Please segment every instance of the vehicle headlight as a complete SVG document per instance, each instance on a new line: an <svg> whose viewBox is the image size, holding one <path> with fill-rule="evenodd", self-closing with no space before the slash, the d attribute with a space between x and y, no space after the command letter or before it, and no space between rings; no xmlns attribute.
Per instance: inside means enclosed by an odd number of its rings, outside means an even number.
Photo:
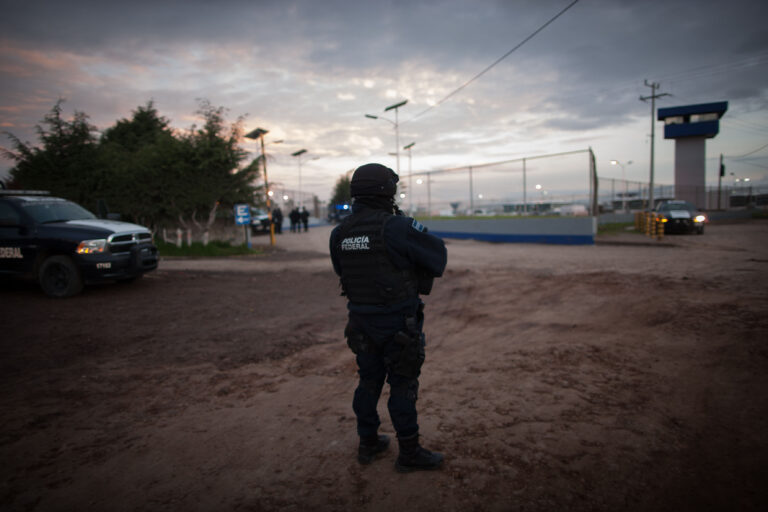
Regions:
<svg viewBox="0 0 768 512"><path fill-rule="evenodd" d="M102 253L106 250L107 240L105 239L96 239L94 240L85 240L81 242L76 249L76 253L81 254L91 254Z"/></svg>
<svg viewBox="0 0 768 512"><path fill-rule="evenodd" d="M697 215L694 220L695 222L700 223L704 222L706 221L706 217L703 215Z"/></svg>

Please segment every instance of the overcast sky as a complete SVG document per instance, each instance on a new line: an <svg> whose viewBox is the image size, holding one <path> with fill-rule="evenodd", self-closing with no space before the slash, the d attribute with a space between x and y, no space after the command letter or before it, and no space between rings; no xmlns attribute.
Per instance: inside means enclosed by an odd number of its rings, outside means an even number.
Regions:
<svg viewBox="0 0 768 512"><path fill-rule="evenodd" d="M768 143L768 2L761 0L656 0L640 1L580 0L537 35L450 98L441 101L515 47L570 4L573 0L356 0L278 0L274 1L134 0L130 2L3 0L0 37L0 129L36 143L34 127L61 97L66 117L82 110L100 130L109 127L149 101L178 129L192 126L200 97L227 109L230 123L245 114L247 131L258 126L270 130L265 141L284 139L283 144L268 146L270 178L292 188L298 186L297 160L289 154L305 147L301 186L327 200L339 174L372 160L396 167L394 123L364 117L367 112L395 121L393 112L383 113L385 107L408 99L399 112L400 147L413 142L413 172L592 148L602 177L621 177L621 169L608 163L613 159L624 161L628 179L649 180L651 105L638 99L651 93L644 80L660 83L658 107L722 101L730 102L716 138L707 140L707 181L716 185L719 154L724 154L729 173L768 185L768 147L752 152ZM663 139L663 123L656 123L656 182L673 183L674 141ZM401 152L400 171L407 174L408 158ZM0 173L6 173L13 163L0 159ZM256 144L243 144L256 157ZM9 138L2 136L0 145L10 147Z"/></svg>

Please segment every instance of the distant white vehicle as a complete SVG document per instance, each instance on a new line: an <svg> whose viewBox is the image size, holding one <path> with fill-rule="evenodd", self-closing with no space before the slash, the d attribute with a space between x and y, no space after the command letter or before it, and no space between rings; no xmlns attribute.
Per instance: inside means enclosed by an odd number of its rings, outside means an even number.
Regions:
<svg viewBox="0 0 768 512"><path fill-rule="evenodd" d="M586 206L582 204L572 204L560 206L554 209L553 212L559 215L568 216L588 216L589 214Z"/></svg>
<svg viewBox="0 0 768 512"><path fill-rule="evenodd" d="M482 216L494 216L497 214L492 210L491 210L484 208L477 208L473 211L468 209L466 212L467 215Z"/></svg>

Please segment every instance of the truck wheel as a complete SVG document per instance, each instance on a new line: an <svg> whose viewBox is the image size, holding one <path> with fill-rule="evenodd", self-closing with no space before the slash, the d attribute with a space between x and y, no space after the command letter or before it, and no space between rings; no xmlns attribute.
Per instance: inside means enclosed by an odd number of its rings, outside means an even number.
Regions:
<svg viewBox="0 0 768 512"><path fill-rule="evenodd" d="M78 269L72 260L66 256L51 256L42 263L39 273L39 283L44 292L51 297L62 298L69 297L77 294L83 289L83 282Z"/></svg>

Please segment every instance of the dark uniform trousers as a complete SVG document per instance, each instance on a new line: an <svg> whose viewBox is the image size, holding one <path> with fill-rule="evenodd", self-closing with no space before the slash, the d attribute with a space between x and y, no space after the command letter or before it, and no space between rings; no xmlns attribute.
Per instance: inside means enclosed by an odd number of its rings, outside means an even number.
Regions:
<svg viewBox="0 0 768 512"><path fill-rule="evenodd" d="M356 357L360 382L354 393L353 408L357 418L357 429L359 437L368 438L376 435L380 424L377 405L385 380L390 386L390 395L387 405L391 420L398 437L408 437L418 433L416 403L419 388L418 377L402 375L395 367L402 353L402 346L395 341L396 333L406 330L406 319L409 314L416 317L415 328L421 336L421 343L424 344L423 327L423 315L418 310L410 313L370 314L372 315L350 313L350 323L358 325L364 325L367 335L374 343L367 349L359 352Z"/></svg>
<svg viewBox="0 0 768 512"><path fill-rule="evenodd" d="M385 382L390 384L390 396L387 404L391 420L398 437L407 438L418 433L416 405L419 388L418 378L424 358L423 306L418 293L428 294L432 278L441 276L448 259L443 240L427 233L425 228L412 218L396 215L361 202L353 205L353 213L331 232L329 246L334 270L341 279L343 292L347 296L349 316L345 335L358 363L359 383L354 393L353 408L357 418L357 428L360 438L369 439L376 435L381 422L376 408Z"/></svg>

